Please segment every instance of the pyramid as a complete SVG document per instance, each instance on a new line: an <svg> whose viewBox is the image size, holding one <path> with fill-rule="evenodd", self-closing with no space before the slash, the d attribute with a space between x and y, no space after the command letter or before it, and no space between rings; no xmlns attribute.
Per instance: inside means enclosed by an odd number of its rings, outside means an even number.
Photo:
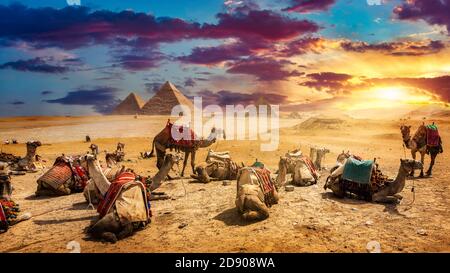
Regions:
<svg viewBox="0 0 450 273"><path fill-rule="evenodd" d="M132 92L117 106L116 107L112 112L113 115L132 115L136 114L140 112L143 105L144 105L144 101L137 95L133 92Z"/></svg>
<svg viewBox="0 0 450 273"><path fill-rule="evenodd" d="M172 109L174 107L177 105L184 105L188 106L191 110L194 108L193 103L180 91L171 83L167 81L151 99L142 107L141 114L146 115L171 115Z"/></svg>

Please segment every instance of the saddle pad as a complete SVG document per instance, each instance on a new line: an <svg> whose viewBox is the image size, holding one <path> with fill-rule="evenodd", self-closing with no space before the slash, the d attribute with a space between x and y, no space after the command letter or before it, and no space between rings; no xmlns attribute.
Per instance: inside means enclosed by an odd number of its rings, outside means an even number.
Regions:
<svg viewBox="0 0 450 273"><path fill-rule="evenodd" d="M43 182L49 186L54 189L59 189L63 184L72 179L72 170L69 164L63 161L58 161L60 162L56 162L54 166L38 179L38 183Z"/></svg>
<svg viewBox="0 0 450 273"><path fill-rule="evenodd" d="M170 135L169 144L169 146L173 145L187 147L193 147L197 138L197 137L193 130L185 126L181 126L175 125L169 122L168 122L165 128L166 132ZM172 135L172 127L174 127L174 130L178 131L181 137L182 136L184 135L184 130L189 130L189 135L190 139L174 139Z"/></svg>
<svg viewBox="0 0 450 273"><path fill-rule="evenodd" d="M343 173L342 178L349 181L362 184L369 184L370 182L373 167L374 163L372 160L369 160L359 161L350 157L351 158L348 158L345 164Z"/></svg>
<svg viewBox="0 0 450 273"><path fill-rule="evenodd" d="M426 130L427 128L427 145L431 147L439 146L440 142L440 138L437 126L435 125L427 125Z"/></svg>

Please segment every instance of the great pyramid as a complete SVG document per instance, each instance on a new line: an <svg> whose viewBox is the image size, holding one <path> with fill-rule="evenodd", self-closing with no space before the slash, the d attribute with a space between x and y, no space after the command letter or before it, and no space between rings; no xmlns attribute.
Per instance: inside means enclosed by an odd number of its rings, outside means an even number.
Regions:
<svg viewBox="0 0 450 273"><path fill-rule="evenodd" d="M167 81L160 89L142 108L140 113L143 115L170 115L173 107L177 105L186 105L192 110L194 107L193 103L185 96L171 83Z"/></svg>
<svg viewBox="0 0 450 273"><path fill-rule="evenodd" d="M133 92L132 92L117 106L116 107L112 112L113 115L132 115L136 114L140 112L144 104L144 102L138 95Z"/></svg>

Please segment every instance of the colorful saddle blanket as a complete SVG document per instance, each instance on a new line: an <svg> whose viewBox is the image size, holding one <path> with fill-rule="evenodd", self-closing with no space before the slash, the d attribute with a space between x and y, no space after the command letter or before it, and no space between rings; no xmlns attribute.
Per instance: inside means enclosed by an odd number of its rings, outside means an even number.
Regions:
<svg viewBox="0 0 450 273"><path fill-rule="evenodd" d="M102 218L111 211L111 209L115 208L118 216L122 223L131 222L148 222L151 216L150 205L145 187L141 182L137 181L135 174L128 172L124 172L117 177L115 181L111 184L105 197L99 205L96 211L100 214L100 218Z"/></svg>
<svg viewBox="0 0 450 273"><path fill-rule="evenodd" d="M427 134L427 145L430 147L436 147L440 145L440 137L437 126L435 124L431 124L426 126Z"/></svg>
<svg viewBox="0 0 450 273"><path fill-rule="evenodd" d="M193 130L186 126L182 126L174 125L173 123L167 122L167 124L165 128L166 133L170 135L169 144L169 146L193 147L197 138L196 134ZM174 135L173 136L172 131L178 132L178 135ZM186 135L186 130L188 130L188 137L184 136Z"/></svg>
<svg viewBox="0 0 450 273"><path fill-rule="evenodd" d="M13 201L9 200L0 199L0 232L6 232L8 228L13 220L16 219L20 211L19 206L18 204Z"/></svg>
<svg viewBox="0 0 450 273"><path fill-rule="evenodd" d="M360 161L351 157L347 159L344 168L342 178L349 181L361 184L370 184L374 162L371 160L364 160Z"/></svg>

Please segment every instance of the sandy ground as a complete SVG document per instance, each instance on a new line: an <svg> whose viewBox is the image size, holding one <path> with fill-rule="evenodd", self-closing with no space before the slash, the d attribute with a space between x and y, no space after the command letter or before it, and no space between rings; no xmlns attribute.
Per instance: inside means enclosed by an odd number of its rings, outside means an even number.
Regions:
<svg viewBox="0 0 450 273"><path fill-rule="evenodd" d="M72 241L79 242L82 252L366 252L367 243L374 240L380 243L382 252L450 252L450 192L448 183L449 159L448 150L438 156L432 178L409 180L402 194L405 198L399 206L368 203L352 199L337 199L329 192L322 190L327 174L325 170L318 185L307 187L297 187L294 192L280 191L281 201L270 209L270 218L264 221L247 223L240 219L235 207L236 182L224 187L220 181L207 184L193 183L189 178L166 182L159 190L172 195L172 200L152 202L153 219L150 226L115 244L104 243L90 240L84 233L85 229L96 216L96 212L88 209L82 194L51 198L35 197L36 180L42 173L28 174L11 178L15 189L13 196L23 210L36 215L32 219L14 226L6 233L0 235L0 252L69 252L66 245ZM29 139L40 139L44 144L38 151L50 166L59 154L79 154L87 151L88 144L82 141L88 133L101 150L113 150L118 141L126 143L126 159L125 165L144 175L156 174L155 159L139 159L139 152L150 149L150 142L153 135L163 128L167 117L123 117L81 117L0 119L0 139L16 138L22 142ZM347 121L331 125L319 119L311 124L298 125L304 120L285 119L281 121L280 146L276 152L260 152L258 141L221 141L213 146L213 150L230 151L234 160L250 164L257 158L275 172L280 155L299 146L308 154L310 145L324 146L332 151L325 157L325 166L331 167L338 153L345 149L369 159L376 157L384 173L395 177L399 166L399 159L404 156L398 121ZM438 121L444 144L450 143L450 121ZM21 155L25 155L25 145L2 145L2 151ZM197 162L205 158L206 150L198 152ZM413 198L411 191L414 182L416 193L415 202L411 205ZM420 122L409 121L415 130ZM426 157L426 168L430 162Z"/></svg>

